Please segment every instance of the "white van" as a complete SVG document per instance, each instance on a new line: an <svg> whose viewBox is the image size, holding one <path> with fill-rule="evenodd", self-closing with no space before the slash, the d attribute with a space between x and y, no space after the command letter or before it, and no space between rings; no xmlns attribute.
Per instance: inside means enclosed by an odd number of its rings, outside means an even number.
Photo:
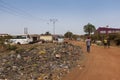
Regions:
<svg viewBox="0 0 120 80"><path fill-rule="evenodd" d="M9 40L10 43L15 44L28 44L32 42L33 41L32 38L31 39L29 35L15 35L17 36L12 36L12 39Z"/></svg>

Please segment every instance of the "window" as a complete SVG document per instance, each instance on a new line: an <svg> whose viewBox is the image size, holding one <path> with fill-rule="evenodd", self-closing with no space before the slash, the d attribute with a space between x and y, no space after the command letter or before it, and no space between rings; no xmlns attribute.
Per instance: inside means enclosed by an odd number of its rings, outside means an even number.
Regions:
<svg viewBox="0 0 120 80"><path fill-rule="evenodd" d="M12 36L13 39L26 39L26 36Z"/></svg>
<svg viewBox="0 0 120 80"><path fill-rule="evenodd" d="M118 30L116 30L116 33L119 33L120 31Z"/></svg>
<svg viewBox="0 0 120 80"><path fill-rule="evenodd" d="M106 33L106 31L100 31L100 33Z"/></svg>
<svg viewBox="0 0 120 80"><path fill-rule="evenodd" d="M108 31L108 33L112 33L112 31Z"/></svg>

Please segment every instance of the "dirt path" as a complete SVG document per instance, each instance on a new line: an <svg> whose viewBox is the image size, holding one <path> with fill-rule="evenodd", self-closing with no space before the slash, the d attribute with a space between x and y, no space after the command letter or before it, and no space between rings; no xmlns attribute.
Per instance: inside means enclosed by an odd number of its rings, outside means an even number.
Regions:
<svg viewBox="0 0 120 80"><path fill-rule="evenodd" d="M115 47L105 48L100 46L92 45L91 50L90 54L89 52L88 54L85 49L85 44L82 42L72 42L77 45L81 45L83 49L83 51L86 55L87 58L82 66L77 67L71 71L68 75L63 78L62 80L120 80L120 48Z"/></svg>

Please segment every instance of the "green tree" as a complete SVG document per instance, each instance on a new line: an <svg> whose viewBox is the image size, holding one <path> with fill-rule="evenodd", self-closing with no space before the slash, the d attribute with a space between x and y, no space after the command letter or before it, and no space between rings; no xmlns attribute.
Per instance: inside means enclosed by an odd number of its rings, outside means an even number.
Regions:
<svg viewBox="0 0 120 80"><path fill-rule="evenodd" d="M95 31L96 30L95 26L89 23L88 24L84 26L84 32L88 33L88 35L89 35Z"/></svg>
<svg viewBox="0 0 120 80"><path fill-rule="evenodd" d="M69 31L65 33L64 36L66 38L72 38L73 34L73 33Z"/></svg>
<svg viewBox="0 0 120 80"><path fill-rule="evenodd" d="M2 37L1 35L0 40L0 45L4 45L5 41L7 42L11 37L12 39L12 36L9 35L7 36Z"/></svg>
<svg viewBox="0 0 120 80"><path fill-rule="evenodd" d="M8 49L8 45L9 47L10 50L11 46L9 46L9 44L5 44L5 42L9 42L9 39L13 36L7 35L9 36L0 36L0 48L1 50L0 51L4 51L4 50Z"/></svg>
<svg viewBox="0 0 120 80"><path fill-rule="evenodd" d="M48 31L44 34L46 35L50 35L52 34Z"/></svg>

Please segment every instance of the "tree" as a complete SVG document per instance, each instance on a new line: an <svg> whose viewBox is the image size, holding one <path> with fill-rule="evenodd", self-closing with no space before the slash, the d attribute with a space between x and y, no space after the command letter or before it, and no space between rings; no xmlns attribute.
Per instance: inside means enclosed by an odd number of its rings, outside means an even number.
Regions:
<svg viewBox="0 0 120 80"><path fill-rule="evenodd" d="M95 26L89 23L88 24L84 26L84 32L88 33L88 35L89 35L96 30Z"/></svg>
<svg viewBox="0 0 120 80"><path fill-rule="evenodd" d="M12 38L13 37L9 35L7 36L2 36L4 37L0 36L0 45L4 45L4 43L8 41L8 40Z"/></svg>
<svg viewBox="0 0 120 80"><path fill-rule="evenodd" d="M46 35L51 35L51 33L47 31L45 34Z"/></svg>
<svg viewBox="0 0 120 80"><path fill-rule="evenodd" d="M66 38L72 38L73 34L73 33L69 31L65 33L64 36Z"/></svg>

